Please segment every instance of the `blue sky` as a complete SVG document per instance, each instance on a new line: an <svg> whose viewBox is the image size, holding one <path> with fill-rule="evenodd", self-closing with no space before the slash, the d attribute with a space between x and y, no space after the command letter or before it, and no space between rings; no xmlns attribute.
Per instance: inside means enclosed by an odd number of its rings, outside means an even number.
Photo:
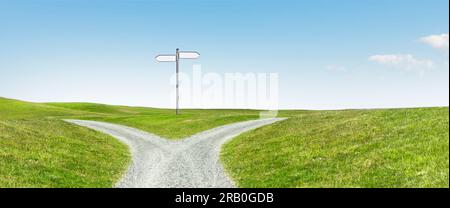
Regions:
<svg viewBox="0 0 450 208"><path fill-rule="evenodd" d="M176 47L187 50L198 50L201 54L201 60L183 62L181 70L190 71L193 64L201 64L203 72L274 72L279 74L280 80L279 108L325 109L448 106L449 98L448 40L449 22L449 0L334 0L273 1L203 0L177 1L148 0L0 0L0 96L41 102L50 101L82 101L115 104L161 107L171 107L169 96L173 88L168 81L174 70L171 64L157 64L153 57L159 53L172 53Z"/></svg>

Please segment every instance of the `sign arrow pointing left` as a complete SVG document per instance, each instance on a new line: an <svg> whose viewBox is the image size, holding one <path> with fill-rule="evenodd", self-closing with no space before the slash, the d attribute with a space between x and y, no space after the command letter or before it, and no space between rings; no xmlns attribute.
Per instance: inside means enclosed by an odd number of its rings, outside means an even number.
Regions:
<svg viewBox="0 0 450 208"><path fill-rule="evenodd" d="M159 55L154 58L159 62L175 62L176 60L176 55Z"/></svg>

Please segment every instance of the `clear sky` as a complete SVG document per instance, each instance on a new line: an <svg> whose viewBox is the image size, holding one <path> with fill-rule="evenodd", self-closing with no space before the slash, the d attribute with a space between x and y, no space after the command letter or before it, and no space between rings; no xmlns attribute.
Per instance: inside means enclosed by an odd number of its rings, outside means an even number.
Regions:
<svg viewBox="0 0 450 208"><path fill-rule="evenodd" d="M192 0L188 1L154 0L0 0L0 96L38 102L55 101L81 101L157 107L170 107L170 93L173 87L168 83L173 71L173 65L155 63L154 56L159 53L172 53L176 47L187 50L198 50L201 54L201 59L182 63L182 70L190 71L193 64L201 64L203 72L274 72L279 74L279 108L320 109L449 106L449 60L448 43L449 21L449 0L331 0L266 1L248 0Z"/></svg>

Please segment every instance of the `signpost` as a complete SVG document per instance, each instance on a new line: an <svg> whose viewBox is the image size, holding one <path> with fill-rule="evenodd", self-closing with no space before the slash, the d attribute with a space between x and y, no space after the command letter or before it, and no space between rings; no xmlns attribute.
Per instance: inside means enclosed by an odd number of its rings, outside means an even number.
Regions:
<svg viewBox="0 0 450 208"><path fill-rule="evenodd" d="M175 54L164 54L158 55L154 58L159 62L176 62L176 113L178 116L179 112L179 60L182 59L195 59L199 58L200 54L198 52L194 51L181 51L177 48Z"/></svg>

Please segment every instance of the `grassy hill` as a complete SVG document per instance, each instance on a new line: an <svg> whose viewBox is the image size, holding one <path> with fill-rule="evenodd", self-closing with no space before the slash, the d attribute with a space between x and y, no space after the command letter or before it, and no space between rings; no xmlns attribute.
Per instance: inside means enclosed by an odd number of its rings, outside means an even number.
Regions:
<svg viewBox="0 0 450 208"><path fill-rule="evenodd" d="M55 117L70 116L81 114L81 112L40 104L19 101L0 98L0 187L111 187L120 177L128 164L130 156L126 146L113 138L87 129L68 124Z"/></svg>
<svg viewBox="0 0 450 208"><path fill-rule="evenodd" d="M440 108L373 110L323 111L282 111L280 116L290 117L290 119L242 135L225 145L221 157L225 164L226 168L241 187L445 187L449 188L449 108Z"/></svg>
<svg viewBox="0 0 450 208"><path fill-rule="evenodd" d="M280 111L280 117L289 117L287 120L243 134L225 145L221 157L230 175L243 187L449 187L449 121L448 108L436 108L372 110L324 111ZM174 115L173 110L137 107L115 106L87 103L33 103L0 98L0 187L111 187L122 175L131 159L126 146L115 139L97 132L60 121L64 118L73 118L103 121L126 125L148 131L170 139L179 139L218 126L230 123L258 118L259 111L239 110L183 110L180 116Z"/></svg>

